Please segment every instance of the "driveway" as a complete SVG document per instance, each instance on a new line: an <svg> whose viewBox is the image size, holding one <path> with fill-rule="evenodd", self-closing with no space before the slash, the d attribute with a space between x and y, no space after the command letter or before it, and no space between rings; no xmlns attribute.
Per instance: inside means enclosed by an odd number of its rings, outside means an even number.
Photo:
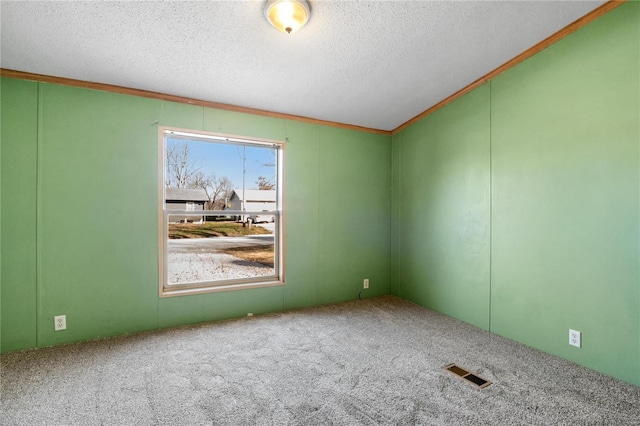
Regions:
<svg viewBox="0 0 640 426"><path fill-rule="evenodd" d="M219 252L220 250L238 247L249 247L269 245L274 245L274 235L250 235L252 236L232 237L218 237L206 238L184 239L172 239L168 241L168 245L169 253L186 253Z"/></svg>
<svg viewBox="0 0 640 426"><path fill-rule="evenodd" d="M238 247L256 247L274 244L274 235L253 235L240 237L222 237L169 240L168 244L167 271L169 284L223 280L267 276L272 276L276 273L274 268L260 264L243 260L228 254L222 253L221 250Z"/></svg>
<svg viewBox="0 0 640 426"><path fill-rule="evenodd" d="M273 234L275 233L275 223L271 222L267 222L269 223L261 223L255 224L255 226L259 226L269 231Z"/></svg>

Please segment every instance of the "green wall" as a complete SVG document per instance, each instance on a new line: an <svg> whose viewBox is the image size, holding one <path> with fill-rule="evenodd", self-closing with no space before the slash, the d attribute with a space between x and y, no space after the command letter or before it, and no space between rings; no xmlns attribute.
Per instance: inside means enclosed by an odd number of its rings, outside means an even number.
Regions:
<svg viewBox="0 0 640 426"><path fill-rule="evenodd" d="M398 185L393 194L394 236L393 291L399 295L475 325L640 386L640 191L640 3L634 2L622 6L393 137L393 181ZM582 331L583 348L568 346L568 328Z"/></svg>
<svg viewBox="0 0 640 426"><path fill-rule="evenodd" d="M356 299L365 277L372 281L364 297L392 293L518 341L640 385L640 3L631 1L391 138L344 129L70 87L1 78L0 213L1 351L10 351L227 318ZM286 286L166 298L158 298L157 173L158 125L285 140ZM567 345L569 327L583 332L583 348ZM68 330L53 332L53 315L67 314Z"/></svg>
<svg viewBox="0 0 640 426"><path fill-rule="evenodd" d="M51 345L207 321L357 299L364 278L371 278L371 289L363 293L364 298L390 293L390 138L386 136L85 89L4 78L0 81L2 97L1 205L2 253L2 331L1 350L6 351ZM196 129L250 137L285 140L285 263L286 286L165 298L158 298L157 150L159 125ZM53 315L67 315L67 331L53 332Z"/></svg>
<svg viewBox="0 0 640 426"><path fill-rule="evenodd" d="M399 176L400 192L398 237L400 242L398 254L401 261L398 276L400 285L397 295L456 317L485 329L489 328L489 276L490 166L489 89L485 85L449 107L436 112L427 120L423 120L410 127L393 139L399 146Z"/></svg>
<svg viewBox="0 0 640 426"><path fill-rule="evenodd" d="M36 307L36 186L37 170L36 166L37 148L38 84L24 81L13 81L8 85L2 79L1 94L1 167L1 222L2 235L0 240L2 255L0 273L2 286L0 287L1 343L14 348L34 347L36 343L37 320Z"/></svg>

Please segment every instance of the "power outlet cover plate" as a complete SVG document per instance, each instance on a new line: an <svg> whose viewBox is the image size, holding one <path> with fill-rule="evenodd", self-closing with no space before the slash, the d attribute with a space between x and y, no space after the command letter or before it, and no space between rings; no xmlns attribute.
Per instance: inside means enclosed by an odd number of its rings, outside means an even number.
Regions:
<svg viewBox="0 0 640 426"><path fill-rule="evenodd" d="M368 289L369 287L369 279L364 279L363 282L363 287L364 289Z"/></svg>
<svg viewBox="0 0 640 426"><path fill-rule="evenodd" d="M569 344L576 347L580 348L581 346L581 332L574 330L570 329L569 332Z"/></svg>
<svg viewBox="0 0 640 426"><path fill-rule="evenodd" d="M66 315L60 315L54 317L54 330L57 331L65 330L66 328Z"/></svg>

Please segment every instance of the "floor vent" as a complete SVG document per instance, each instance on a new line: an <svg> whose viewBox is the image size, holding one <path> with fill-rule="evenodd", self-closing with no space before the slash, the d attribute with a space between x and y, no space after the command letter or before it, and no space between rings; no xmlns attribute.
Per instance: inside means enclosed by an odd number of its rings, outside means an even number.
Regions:
<svg viewBox="0 0 640 426"><path fill-rule="evenodd" d="M442 367L445 369L467 381L482 389L486 388L493 383L474 374L460 367L455 364L449 364Z"/></svg>

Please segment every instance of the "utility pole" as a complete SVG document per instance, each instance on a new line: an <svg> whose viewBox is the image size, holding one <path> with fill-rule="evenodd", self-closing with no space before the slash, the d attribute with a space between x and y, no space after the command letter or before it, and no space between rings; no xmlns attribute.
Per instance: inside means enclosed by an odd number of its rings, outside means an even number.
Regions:
<svg viewBox="0 0 640 426"><path fill-rule="evenodd" d="M243 145L243 153L242 157L243 163L243 170L242 195L242 199L241 208L243 213L242 216L242 221L246 223L246 216L244 215L245 209L245 204L246 200L245 193L245 189L246 169L245 165L246 161L246 147L247 146Z"/></svg>

